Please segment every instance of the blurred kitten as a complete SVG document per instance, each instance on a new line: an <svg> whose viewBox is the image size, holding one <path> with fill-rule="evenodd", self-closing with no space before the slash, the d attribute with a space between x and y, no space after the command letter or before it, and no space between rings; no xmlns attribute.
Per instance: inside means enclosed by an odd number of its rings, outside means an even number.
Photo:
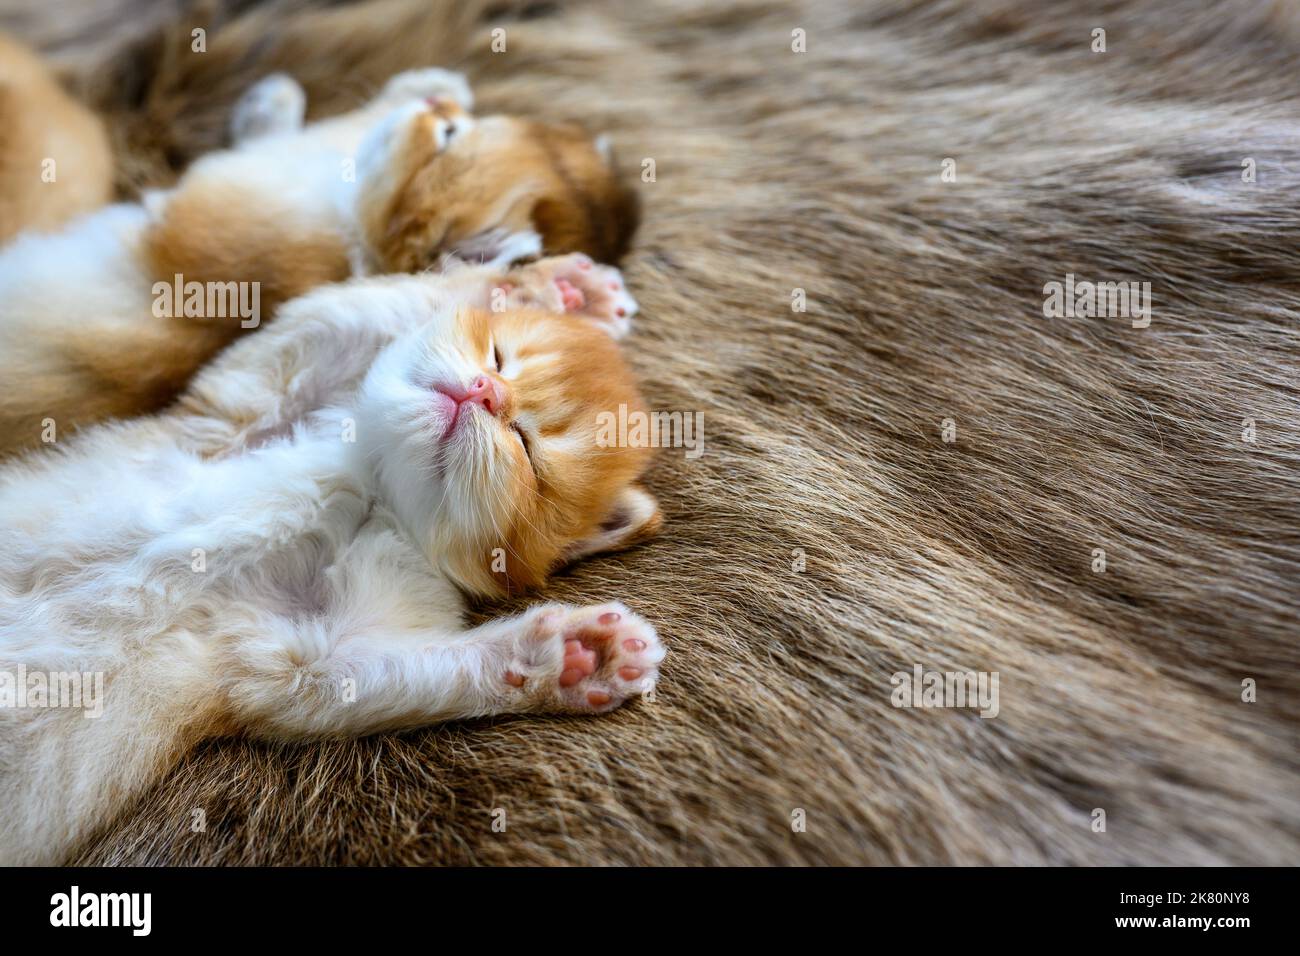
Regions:
<svg viewBox="0 0 1300 956"><path fill-rule="evenodd" d="M199 368L236 337L271 317L279 304L327 282L372 272L413 271L455 260L506 263L545 252L582 251L607 259L620 251L634 208L600 147L577 127L548 125L507 117L470 117L471 92L460 75L432 69L397 75L364 109L302 128L305 100L301 87L285 76L272 76L251 88L235 109L232 125L237 147L199 159L172 190L148 193L142 203L113 206L54 235L24 235L0 253L0 446L0 456L94 421L151 412L172 401Z"/></svg>
<svg viewBox="0 0 1300 956"><path fill-rule="evenodd" d="M507 276L485 266L462 267L445 276L388 276L325 287L289 304L267 332L237 344L197 378L176 409L162 416L90 428L56 449L0 466L0 702L6 674L100 677L105 691L93 714L48 700L0 709L0 864L54 862L205 737L238 732L279 741L362 735L458 718L510 713L603 713L653 686L664 651L650 625L617 602L585 607L549 604L466 629L462 592L486 596L538 583L558 564L638 540L660 523L656 501L636 483L650 451L600 441L599 413L643 404L609 331L634 307L617 273L576 255L536 263Z"/></svg>

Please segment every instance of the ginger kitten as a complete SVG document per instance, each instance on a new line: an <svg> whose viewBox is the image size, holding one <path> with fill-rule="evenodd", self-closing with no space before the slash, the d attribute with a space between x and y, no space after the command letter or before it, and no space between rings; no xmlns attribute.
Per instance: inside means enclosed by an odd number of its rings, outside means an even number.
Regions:
<svg viewBox="0 0 1300 956"><path fill-rule="evenodd" d="M664 651L651 625L620 604L539 604L520 614L466 629L463 593L486 595L540 582L556 564L626 544L654 530L659 520L655 500L636 483L649 449L605 446L597 440L599 413L642 404L611 335L617 309L634 310L616 272L577 255L535 263L509 276L480 265L447 274L371 278L325 287L287 305L272 329L236 345L198 377L176 408L161 416L93 427L58 446L0 466L0 705L0 864L55 862L204 737L238 732L282 741L360 735L482 715L516 713L603 713L653 686ZM90 700L54 700L75 676ZM42 697L30 690L38 674L51 690Z"/></svg>
<svg viewBox="0 0 1300 956"><path fill-rule="evenodd" d="M398 74L367 107L304 127L302 90L288 77L271 76L248 91L232 115L237 148L208 155L192 165L174 189L146 194L142 203L112 206L53 235L24 235L0 252L0 409L0 456L105 418L128 417L159 409L175 398L198 369L235 338L271 319L278 305L324 283L373 272L412 271L457 260L505 263L540 253L584 250L600 256L615 252L630 221L628 197L595 142L575 128L551 127L506 117L472 118L470 91L459 75L435 69Z"/></svg>

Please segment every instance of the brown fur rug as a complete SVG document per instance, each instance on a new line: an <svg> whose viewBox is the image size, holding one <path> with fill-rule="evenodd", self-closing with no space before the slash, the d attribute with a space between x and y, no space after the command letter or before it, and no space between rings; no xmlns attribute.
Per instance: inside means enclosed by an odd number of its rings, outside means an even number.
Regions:
<svg viewBox="0 0 1300 956"><path fill-rule="evenodd" d="M642 195L645 219L624 266L644 310L628 346L654 408L705 413L704 455L663 450L650 477L669 522L658 541L624 556L591 561L556 579L551 595L576 601L619 597L656 623L671 649L657 697L599 719L505 719L290 750L231 740L207 745L77 854L78 862L191 864L1294 863L1300 856L1300 648L1300 20L1272 2L1180 0L1097 4L1084 16L1070 0L524 3L376 0L363 6L307 4L78 2L7 11L0 23L54 54L75 90L110 116L126 191L163 181L220 140L231 100L261 74L286 69L306 84L315 116L347 108L399 69L434 63L466 70L486 112L509 109L607 130ZM1001 713L892 707L890 676L914 667L998 672ZM1153 317L1145 330L1122 318L1043 318L1043 285L1066 278L1152 283ZM191 30L202 27L208 52L191 52ZM491 52L493 28L506 29L507 51ZM655 159L655 182L639 182L642 159ZM806 30L807 52L791 52L794 29ZM1093 52L1093 28L1105 28L1107 52ZM806 290L807 312L792 311L793 289ZM206 831L190 832L193 810L206 811ZM956 182L941 181L944 159L956 160Z"/></svg>

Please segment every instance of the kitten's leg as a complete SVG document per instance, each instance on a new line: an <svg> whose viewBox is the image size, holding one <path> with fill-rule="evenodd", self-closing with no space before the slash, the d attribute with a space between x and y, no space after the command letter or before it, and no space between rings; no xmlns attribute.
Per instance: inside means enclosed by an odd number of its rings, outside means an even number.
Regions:
<svg viewBox="0 0 1300 956"><path fill-rule="evenodd" d="M451 99L467 112L472 111L473 97L467 81L462 74L439 68L433 67L406 71L395 75L389 79L372 104L388 107L410 100L441 97Z"/></svg>
<svg viewBox="0 0 1300 956"><path fill-rule="evenodd" d="M301 154L324 151L355 159L358 177L366 166L366 151L361 147L368 139L373 142L382 141L386 130L392 129L400 119L399 112L408 109L428 109L427 100L443 99L452 100L468 114L472 106L472 96L467 82L461 74L434 68L395 75L373 98L354 109L307 124L296 139L294 149Z"/></svg>
<svg viewBox="0 0 1300 956"><path fill-rule="evenodd" d="M543 259L510 272L498 286L506 293L508 305L537 307L582 316L598 324L617 339L630 330L632 317L638 312L638 304L629 292L618 268L597 264L586 254L577 253Z"/></svg>
<svg viewBox="0 0 1300 956"><path fill-rule="evenodd" d="M226 690L234 718L252 734L281 739L363 735L388 730L407 729L447 720L499 714L535 712L604 713L653 688L665 652L652 627L619 603L588 606L540 605L516 617L497 620L459 634L377 633L371 629L331 642L318 631L297 631L279 642L260 634L256 642L240 646L227 671Z"/></svg>
<svg viewBox="0 0 1300 956"><path fill-rule="evenodd" d="M268 135L295 132L302 128L306 110L306 94L298 82L286 74L268 75L248 89L233 107L231 122L231 139L236 146L252 139Z"/></svg>

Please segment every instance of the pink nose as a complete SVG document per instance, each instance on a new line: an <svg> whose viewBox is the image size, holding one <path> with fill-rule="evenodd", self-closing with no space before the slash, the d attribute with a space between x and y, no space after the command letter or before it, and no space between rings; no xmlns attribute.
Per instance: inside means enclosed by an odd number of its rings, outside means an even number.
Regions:
<svg viewBox="0 0 1300 956"><path fill-rule="evenodd" d="M467 391L464 401L478 404L486 411L494 415L499 415L504 404L505 394L504 387L494 379L488 376L479 376L472 382Z"/></svg>

